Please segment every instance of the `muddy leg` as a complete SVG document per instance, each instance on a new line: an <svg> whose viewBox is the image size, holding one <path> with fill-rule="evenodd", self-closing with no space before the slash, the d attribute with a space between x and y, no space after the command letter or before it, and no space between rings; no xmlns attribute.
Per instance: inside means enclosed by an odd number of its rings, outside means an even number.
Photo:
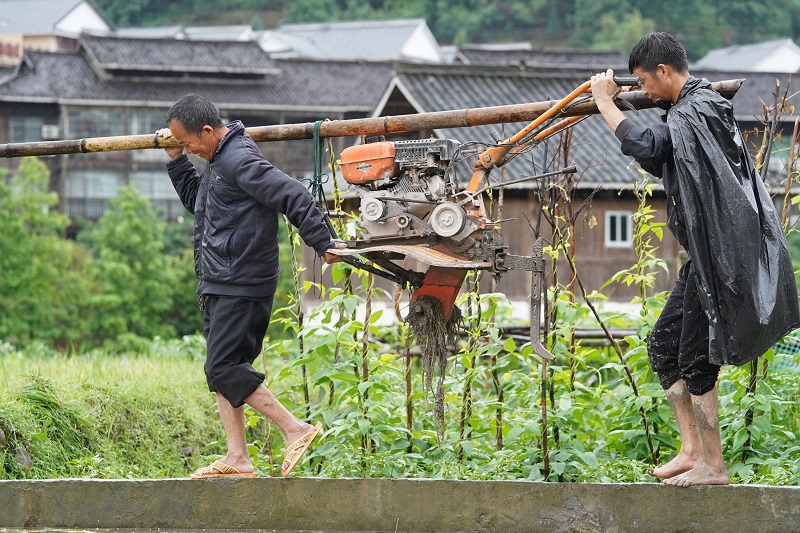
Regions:
<svg viewBox="0 0 800 533"><path fill-rule="evenodd" d="M695 485L728 485L730 481L722 455L718 408L718 390L716 385L712 390L702 395L690 397L696 423L702 442L702 456L692 469L663 481L667 484L684 487Z"/></svg>
<svg viewBox="0 0 800 533"><path fill-rule="evenodd" d="M682 378L666 390L666 395L671 407L677 423L681 439L681 446L678 455L666 464L648 471L651 475L663 479L671 478L688 471L695 467L702 457L702 441L692 404L692 398Z"/></svg>

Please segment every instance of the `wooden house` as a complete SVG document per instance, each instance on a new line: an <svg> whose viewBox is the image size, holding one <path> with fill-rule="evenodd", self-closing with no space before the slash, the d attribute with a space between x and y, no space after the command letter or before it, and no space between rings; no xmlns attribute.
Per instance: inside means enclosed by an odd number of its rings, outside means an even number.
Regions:
<svg viewBox="0 0 800 533"><path fill-rule="evenodd" d="M570 60L569 66L539 64L531 59L501 62L493 51L490 66L473 57L468 64L430 64L271 57L256 41L203 41L169 38L124 38L83 34L76 50L68 53L28 52L13 70L0 69L0 143L150 133L163 126L166 109L182 95L196 91L218 104L225 118L242 120L247 126L314 122L321 119L343 119L482 107L560 99L609 62L609 57ZM572 165L579 169L573 180L573 207L583 206L575 219L574 244L581 281L589 291L600 288L613 274L635 263L630 216L637 208L631 188L641 174L619 150L619 143L597 115L575 125L568 143L556 137L516 157L511 163L493 173L493 179L506 181ZM169 219L175 220L184 213L163 168L167 157L159 150L45 157L52 174L52 188L60 194L63 211L75 219L97 219L123 184L131 184L158 205ZM503 188L502 231L511 254L529 254L536 226L547 239L553 231L538 223L539 180ZM784 88L789 81L786 74L693 72L713 80L748 78L733 102L743 130L754 128L763 112L761 100L770 103L778 79ZM292 176L305 177L313 170L313 149L311 141L285 141L261 145L267 158ZM422 132L421 137L453 138L462 143L489 143L517 132L523 123ZM669 290L679 263L679 247L667 231L658 251L669 268L669 275L659 277L655 290ZM530 281L526 273L508 273L498 288L515 301L526 301ZM627 302L636 294L635 288L617 285L602 290L614 301ZM659 221L665 221L664 196L657 187L652 199ZM660 121L660 111L648 110L628 116L642 122ZM362 139L336 139L336 155L346 146ZM567 282L570 274L565 264L558 265L559 281ZM460 163L459 174L469 176L470 161ZM17 160L0 161L0 168L14 168ZM795 119L787 111L787 125ZM758 147L756 134L749 141Z"/></svg>
<svg viewBox="0 0 800 533"><path fill-rule="evenodd" d="M186 93L198 93L215 102L225 118L242 120L246 126L269 125L367 116L372 112L390 79L393 67L384 63L330 62L299 59L272 60L254 41L237 42L137 39L83 35L78 50L72 53L27 52L22 62L0 87L0 142L18 142L151 133L165 125L165 114L171 104ZM156 203L171 221L184 213L164 170L166 156L161 150L54 156L46 159L52 175L52 188L60 194L63 212L76 219L95 219L101 216L121 185L134 184L142 194ZM262 147L267 157L286 172L301 178L313 169L311 141L276 142ZM5 159L0 165L11 169L17 161ZM338 140L339 151L349 141Z"/></svg>

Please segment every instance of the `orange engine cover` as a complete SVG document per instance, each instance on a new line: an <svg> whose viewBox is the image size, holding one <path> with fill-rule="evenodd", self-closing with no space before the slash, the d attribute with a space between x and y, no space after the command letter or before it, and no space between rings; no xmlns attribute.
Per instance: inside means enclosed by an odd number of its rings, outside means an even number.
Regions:
<svg viewBox="0 0 800 533"><path fill-rule="evenodd" d="M390 178L397 175L399 169L395 161L395 150L394 143L385 141L371 143L349 147L343 150L341 155L340 164L345 181L352 184L361 184Z"/></svg>

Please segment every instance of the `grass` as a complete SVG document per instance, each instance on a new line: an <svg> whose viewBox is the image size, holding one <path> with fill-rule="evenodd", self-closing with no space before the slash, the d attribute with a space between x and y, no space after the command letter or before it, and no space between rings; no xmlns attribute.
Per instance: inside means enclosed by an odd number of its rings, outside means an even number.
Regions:
<svg viewBox="0 0 800 533"><path fill-rule="evenodd" d="M590 482L651 482L643 473L652 465L641 428L640 405L644 405L663 462L677 451L677 431L658 383L641 377L640 397L632 396L628 386L605 365L591 363L578 373L572 388L570 367L551 365L552 400L548 408L550 475L543 471L539 370L536 361L517 352L510 341L489 343L480 349L497 351L496 370L503 387L503 450L496 449L495 416L498 403L486 357L470 362L473 355L456 357L447 374L447 429L441 442L436 437L430 403L421 390L419 370L414 370L414 424L407 430L402 357L385 345L370 344L370 375L366 381L361 378L360 341L348 341L335 360L323 328L305 336L308 353L300 359L296 340L267 344L270 385L287 408L300 417L324 422L325 432L297 472L325 477L445 478L450 479L518 479ZM224 438L213 395L208 392L203 375L204 341L200 336L169 341L155 340L140 354L117 355L96 351L70 357L40 346L30 346L23 352L0 342L0 479L86 478L129 479L183 477L225 453ZM796 486L800 481L800 448L795 444L798 431L798 355L771 356L773 367L753 395L746 395L749 368L724 367L719 386L723 445L733 482ZM275 475L282 456L280 431L269 432L263 418L246 409L247 436L254 465L262 475ZM473 389L465 427L461 426L464 383L470 377ZM750 406L754 415L751 425L744 423Z"/></svg>
<svg viewBox="0 0 800 533"><path fill-rule="evenodd" d="M220 443L224 441L213 397L207 390L202 370L202 339L187 338L176 341L154 343L147 354L115 357L98 351L70 357L37 347L20 352L0 343L0 479L83 477L112 478L150 478L183 477L206 462L206 455L224 452Z"/></svg>

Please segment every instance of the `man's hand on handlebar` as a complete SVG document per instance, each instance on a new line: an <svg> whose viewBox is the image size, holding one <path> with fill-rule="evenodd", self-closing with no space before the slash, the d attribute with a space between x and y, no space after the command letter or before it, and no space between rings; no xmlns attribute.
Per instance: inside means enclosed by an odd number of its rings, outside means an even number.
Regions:
<svg viewBox="0 0 800 533"><path fill-rule="evenodd" d="M591 77L591 88L594 99L599 105L602 103L612 102L619 95L622 90L622 88L614 82L613 69L609 69L604 73L599 73Z"/></svg>
<svg viewBox="0 0 800 533"><path fill-rule="evenodd" d="M165 147L164 149L168 156L173 160L177 158L183 154L184 150L182 146L178 146L176 147ZM168 128L161 128L154 133L159 137L165 139L172 138L172 131Z"/></svg>

